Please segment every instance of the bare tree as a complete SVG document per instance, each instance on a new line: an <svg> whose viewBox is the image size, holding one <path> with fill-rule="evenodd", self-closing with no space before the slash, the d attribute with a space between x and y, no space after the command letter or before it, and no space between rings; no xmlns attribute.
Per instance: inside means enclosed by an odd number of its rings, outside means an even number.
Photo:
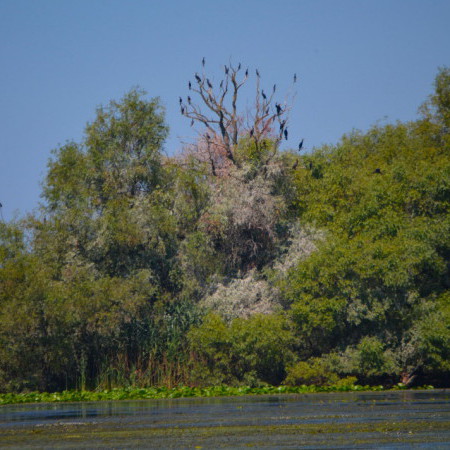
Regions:
<svg viewBox="0 0 450 450"><path fill-rule="evenodd" d="M215 87L204 71L205 61L203 57L202 64L203 70L201 75L196 73L194 82L188 81L189 94L184 101L180 96L180 106L181 114L190 119L192 127L195 123L203 125L196 151L202 160L210 164L212 174L216 176L220 174L220 170L234 166L239 167L240 163L236 156L235 151L240 138L246 136L253 140L257 152L267 149L267 140L270 139L270 147L271 151L267 152L265 164L275 155L282 140L288 138L288 124L289 112L292 107L293 96L287 96L283 103L275 102L276 88L275 84L266 93L261 86L261 77L259 72L256 68L255 102L251 109L243 112L238 110L238 99L241 93L241 89L250 77L248 68L244 71L240 62L237 67L230 64L224 66L224 78ZM292 83L296 82L295 74Z"/></svg>

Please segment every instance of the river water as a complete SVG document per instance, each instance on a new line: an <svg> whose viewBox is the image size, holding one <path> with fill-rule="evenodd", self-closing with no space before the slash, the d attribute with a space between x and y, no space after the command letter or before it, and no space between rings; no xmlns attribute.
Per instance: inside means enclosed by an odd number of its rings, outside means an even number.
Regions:
<svg viewBox="0 0 450 450"><path fill-rule="evenodd" d="M0 447L31 448L214 448L352 448L450 448L450 392L445 390L419 391L361 392L291 395L125 401L8 405L0 407Z"/></svg>

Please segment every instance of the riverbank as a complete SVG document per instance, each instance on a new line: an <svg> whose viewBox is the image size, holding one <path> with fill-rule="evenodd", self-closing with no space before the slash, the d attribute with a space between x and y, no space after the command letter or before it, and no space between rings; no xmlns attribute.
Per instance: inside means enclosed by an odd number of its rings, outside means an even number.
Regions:
<svg viewBox="0 0 450 450"><path fill-rule="evenodd" d="M388 388L381 385L374 386L349 384L342 383L328 386L303 385L299 386L271 386L255 387L243 386L239 387L223 386L214 386L201 388L184 386L172 388L161 387L139 388L117 388L109 390L93 391L66 391L50 393L44 392L10 393L0 394L0 405L27 403L42 403L65 402L92 401L133 400L142 400L172 398L211 397L227 397L249 395L301 394L306 393L339 392L362 391L387 391L408 389L401 383ZM433 386L423 386L417 389L433 389Z"/></svg>

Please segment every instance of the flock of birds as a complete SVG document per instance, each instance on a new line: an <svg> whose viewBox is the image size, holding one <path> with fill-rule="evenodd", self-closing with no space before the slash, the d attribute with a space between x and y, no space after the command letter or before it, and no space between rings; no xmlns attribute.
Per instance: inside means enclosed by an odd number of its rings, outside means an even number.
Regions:
<svg viewBox="0 0 450 450"><path fill-rule="evenodd" d="M280 140L284 135L285 140L288 140L288 130L286 127L286 120L282 120L280 124ZM185 105L183 105L183 101L182 97L179 97L179 103L182 116L187 112ZM282 114L283 110L282 105L275 103L276 112L278 117ZM199 85L204 82L197 72L195 75L195 79ZM213 85L211 81L206 77L206 83L209 89L213 89ZM301 151L303 149L304 139L302 139L298 145L298 151ZM267 101L267 96L263 89L261 95L264 101ZM230 68L225 65L224 68L225 74L228 75ZM192 104L192 100L189 95L187 98L187 102L190 106ZM205 56L202 59L202 67L205 67L206 61ZM296 83L297 81L297 74L294 74L293 78L293 82ZM254 134L254 127L249 132L251 138ZM256 76L260 79L260 74L258 69L256 69ZM189 80L188 85L189 90L192 90L192 84ZM238 63L237 71L241 70L241 63ZM245 77L248 78L248 67L245 72ZM276 90L276 83L273 86L273 94ZM220 88L223 89L223 79L220 84ZM195 123L193 118L191 121L191 127ZM268 114L269 110L269 106L266 111Z"/></svg>

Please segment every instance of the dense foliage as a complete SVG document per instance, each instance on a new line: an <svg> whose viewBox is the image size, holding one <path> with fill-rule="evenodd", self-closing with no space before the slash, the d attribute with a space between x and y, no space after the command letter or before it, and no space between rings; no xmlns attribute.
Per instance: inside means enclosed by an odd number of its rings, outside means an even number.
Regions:
<svg viewBox="0 0 450 450"><path fill-rule="evenodd" d="M235 385L292 385L353 386L355 382L388 385L421 383L449 385L450 367L450 69L441 69L435 81L436 91L423 106L420 120L374 127L366 133L352 132L335 145L322 147L305 156L279 151L269 135L258 134L258 142L242 132L230 163L219 172L194 150L177 157L163 156L163 144L168 132L159 99L147 100L143 92L132 90L121 100L98 109L95 120L87 126L83 143L69 142L54 151L43 187L44 204L38 214L0 225L0 391L7 392L122 387Z"/></svg>

